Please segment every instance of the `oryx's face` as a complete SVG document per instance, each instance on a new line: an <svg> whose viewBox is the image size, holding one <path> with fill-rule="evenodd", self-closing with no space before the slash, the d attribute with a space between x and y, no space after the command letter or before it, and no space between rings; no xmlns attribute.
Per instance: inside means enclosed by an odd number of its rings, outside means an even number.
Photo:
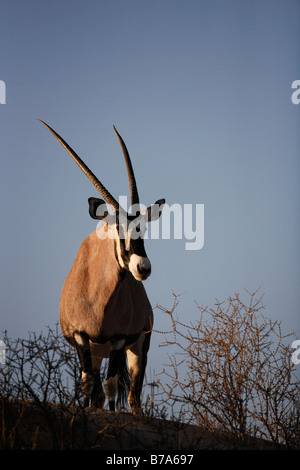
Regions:
<svg viewBox="0 0 300 470"><path fill-rule="evenodd" d="M114 214L109 215L104 201L97 198L89 198L89 210L91 217L98 220L102 220L104 226L100 236L101 238L106 236L115 239L115 247L116 257L121 268L129 270L136 280L141 281L147 279L151 272L151 264L144 247L144 237L146 230L146 223L152 220L157 220L161 214L165 200L158 200L154 205L141 212L137 210L135 215L128 214L122 208Z"/></svg>
<svg viewBox="0 0 300 470"><path fill-rule="evenodd" d="M49 130L61 144L96 188L105 200L94 198L89 198L89 210L91 217L104 222L104 233L106 230L108 236L115 239L116 255L121 268L130 271L135 278L139 281L145 280L151 273L151 265L145 251L143 238L146 230L146 222L153 220L157 220L161 214L165 199L158 200L155 204L141 212L140 209L138 192L130 157L127 149L123 140L115 128L114 129L122 149L125 160L127 171L131 197L132 209L133 213L129 214L122 208L116 200L90 170L87 166L68 144L49 126L45 122L41 121ZM114 209L114 215L109 215L106 206L105 201Z"/></svg>
<svg viewBox="0 0 300 470"><path fill-rule="evenodd" d="M127 214L126 220L122 221L123 216L119 212L119 220L117 226L118 235L117 246L117 255L120 266L129 270L136 280L141 281L145 280L151 274L151 264L147 256L144 245L144 236L146 229L146 223L145 216L138 214L138 216L132 216Z"/></svg>

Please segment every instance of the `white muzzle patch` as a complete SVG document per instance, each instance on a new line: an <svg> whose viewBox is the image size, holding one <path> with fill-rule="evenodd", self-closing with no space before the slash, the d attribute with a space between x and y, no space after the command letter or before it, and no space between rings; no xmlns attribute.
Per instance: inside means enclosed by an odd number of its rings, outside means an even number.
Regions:
<svg viewBox="0 0 300 470"><path fill-rule="evenodd" d="M148 258L146 257L142 257L135 254L130 255L130 261L128 266L130 271L136 280L141 281L145 280L150 275L151 271L151 264Z"/></svg>

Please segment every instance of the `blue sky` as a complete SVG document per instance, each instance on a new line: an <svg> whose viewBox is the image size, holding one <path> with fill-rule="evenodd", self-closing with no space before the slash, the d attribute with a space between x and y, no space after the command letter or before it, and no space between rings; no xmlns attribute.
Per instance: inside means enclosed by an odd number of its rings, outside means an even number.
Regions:
<svg viewBox="0 0 300 470"><path fill-rule="evenodd" d="M244 290L264 292L265 315L282 322L283 332L294 330L300 338L299 197L300 106L291 102L291 83L300 78L300 2L291 0L262 1L220 0L83 1L73 0L2 0L1 5L0 32L0 79L6 83L6 105L0 105L1 167L1 318L0 331L7 329L10 337L27 336L27 331L38 331L58 321L61 288L81 243L96 227L88 213L87 198L98 193L62 148L36 119L43 119L66 139L115 197L128 194L128 184L121 150L113 131L113 123L126 142L132 158L142 202L147 206L163 196L169 204L205 204L205 243L200 251L185 251L185 240L147 240L146 249L152 263L152 275L145 284L151 303L169 307L173 301L172 292L182 295L178 313L183 321L196 321L198 314L195 304L210 305ZM164 361L164 352L156 347L163 339L157 334L153 339L150 366L159 372ZM167 329L166 317L155 309L155 329Z"/></svg>

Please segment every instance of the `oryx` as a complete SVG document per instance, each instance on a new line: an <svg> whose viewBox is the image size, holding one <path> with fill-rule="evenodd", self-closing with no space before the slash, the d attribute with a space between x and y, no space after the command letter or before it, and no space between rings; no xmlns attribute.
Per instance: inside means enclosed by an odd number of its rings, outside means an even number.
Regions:
<svg viewBox="0 0 300 470"><path fill-rule="evenodd" d="M108 369L105 388L110 410L115 410L115 397L120 383L125 389L127 367L126 358L128 363L130 384L129 388L128 401L131 411L136 412L140 407L140 397L153 323L153 312L142 282L150 275L151 265L145 251L143 237L146 229L145 225L147 221L159 219L165 200L159 200L152 206L141 212L137 187L129 154L123 140L115 128L114 129L122 149L127 169L131 198L132 212L128 213L124 210L68 144L49 126L45 122L41 121L67 151L105 200L89 197L89 213L92 218L103 221L101 227L86 238L80 247L77 256L64 284L60 301L60 324L62 332L67 341L77 349L82 371L82 383L85 407L90 403L94 406L103 407L105 398L100 379L100 366L103 357L109 357ZM105 202L111 206L114 214L109 214Z"/></svg>

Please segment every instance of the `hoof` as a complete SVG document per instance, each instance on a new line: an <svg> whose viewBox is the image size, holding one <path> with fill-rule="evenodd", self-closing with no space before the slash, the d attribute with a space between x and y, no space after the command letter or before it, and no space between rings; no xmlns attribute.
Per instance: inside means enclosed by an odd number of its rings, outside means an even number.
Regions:
<svg viewBox="0 0 300 470"><path fill-rule="evenodd" d="M115 402L116 401L112 400L110 401L109 402L109 410L111 411L115 411Z"/></svg>

